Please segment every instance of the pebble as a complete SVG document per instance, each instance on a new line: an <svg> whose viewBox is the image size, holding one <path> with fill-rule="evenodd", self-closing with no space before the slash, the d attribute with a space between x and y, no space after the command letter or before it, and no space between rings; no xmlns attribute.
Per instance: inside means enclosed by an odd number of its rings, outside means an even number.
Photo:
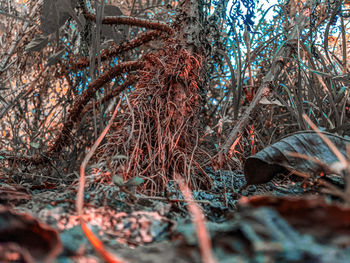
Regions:
<svg viewBox="0 0 350 263"><path fill-rule="evenodd" d="M243 190L242 193L243 196L248 196L249 192L247 190Z"/></svg>
<svg viewBox="0 0 350 263"><path fill-rule="evenodd" d="M255 192L257 188L256 187L255 185L251 185L247 187L247 191L250 193Z"/></svg>

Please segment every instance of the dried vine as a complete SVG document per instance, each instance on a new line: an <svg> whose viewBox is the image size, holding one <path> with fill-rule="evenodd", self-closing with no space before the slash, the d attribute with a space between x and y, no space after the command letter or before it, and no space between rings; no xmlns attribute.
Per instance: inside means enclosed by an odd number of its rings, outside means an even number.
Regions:
<svg viewBox="0 0 350 263"><path fill-rule="evenodd" d="M63 147L67 145L71 142L71 132L75 124L77 124L80 118L82 110L86 105L89 100L94 96L96 91L114 78L123 73L133 71L139 69L143 67L143 62L139 61L135 62L126 62L119 64L113 68L108 70L97 79L89 84L87 88L83 93L74 103L72 107L69 112L69 115L66 121L64 122L62 130L56 138L55 141L49 150L49 153L56 153L62 150L62 146Z"/></svg>
<svg viewBox="0 0 350 263"><path fill-rule="evenodd" d="M132 17L121 16L117 17L106 17L102 19L102 24L106 24L113 25L121 24L140 27L148 29L150 29L162 31L168 33L169 35L173 35L174 31L170 26L165 23L159 22L154 22L147 19L143 19ZM87 12L86 17L86 18L91 20L92 21L96 22L96 16L92 14L88 13Z"/></svg>
<svg viewBox="0 0 350 263"><path fill-rule="evenodd" d="M146 43L155 39L161 35L161 31L154 30L152 31L146 32L139 35L139 36L132 40L128 42L124 42L118 45L114 44L111 45L108 49L104 49L101 54L101 61L105 61L106 60L111 59L117 55L119 55L124 52L134 49L142 45L146 44ZM89 62L90 62L88 58L80 57L82 58L77 59L77 62L71 62L69 68L71 71L76 72L85 68L89 66ZM74 58L70 59L74 61ZM97 63L97 58L96 61Z"/></svg>

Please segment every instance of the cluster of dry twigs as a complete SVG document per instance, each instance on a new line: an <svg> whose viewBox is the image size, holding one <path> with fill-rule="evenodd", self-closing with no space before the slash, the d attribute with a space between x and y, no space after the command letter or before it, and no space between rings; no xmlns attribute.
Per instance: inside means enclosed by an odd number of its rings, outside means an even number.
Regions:
<svg viewBox="0 0 350 263"><path fill-rule="evenodd" d="M203 154L199 146L198 115L200 108L201 100L198 94L198 85L201 80L199 73L201 66L201 58L193 55L181 47L178 48L175 41L170 39L166 42L165 48L145 56L145 65L141 71L135 90L128 96L124 96L127 107L124 113L120 114L113 126L113 132L107 136L108 140L99 150L98 159L104 162L107 170L114 174L122 175L125 180L137 176L145 178L144 190L154 193L164 190L172 174L178 173L183 174L190 185L195 188L210 186L210 180L202 168Z"/></svg>

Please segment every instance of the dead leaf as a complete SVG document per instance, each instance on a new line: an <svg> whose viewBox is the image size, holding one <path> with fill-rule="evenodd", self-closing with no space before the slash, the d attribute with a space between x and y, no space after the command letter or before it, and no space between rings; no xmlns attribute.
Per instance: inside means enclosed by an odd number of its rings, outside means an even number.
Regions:
<svg viewBox="0 0 350 263"><path fill-rule="evenodd" d="M27 52L34 51L41 51L48 43L48 38L45 36L40 35L35 37L34 38L25 48L26 53Z"/></svg>
<svg viewBox="0 0 350 263"><path fill-rule="evenodd" d="M307 198L293 197L259 196L248 197L246 197L240 200L240 206L243 207L249 206L254 207L272 207L293 226L304 233L308 233L323 239L327 239L331 236L335 237L340 234L350 235L350 209L337 204L327 204L324 199L319 197L311 197Z"/></svg>
<svg viewBox="0 0 350 263"><path fill-rule="evenodd" d="M32 217L27 214L21 214L13 211L3 206L0 206L0 240L1 246L8 246L14 244L21 249L17 252L21 257L26 258L30 257L36 262L52 262L53 259L57 257L62 250L62 245L56 230ZM6 254L0 254L1 262Z"/></svg>
<svg viewBox="0 0 350 263"><path fill-rule="evenodd" d="M339 160L336 157L333 153L317 134L313 131L295 133L267 147L253 156L250 156L246 161L244 165L244 174L248 184L260 184L269 182L278 173L286 173L288 168L308 174L320 173L321 172L329 173L329 168ZM336 146L342 154L346 156L346 143L350 143L350 141L342 137L329 133L323 132ZM288 152L294 152L316 158L328 166L323 166L313 161L295 157L288 155Z"/></svg>
<svg viewBox="0 0 350 263"><path fill-rule="evenodd" d="M73 7L77 4L77 0L72 0L68 2L65 0L63 5L61 1L53 0L44 0L42 7L40 18L41 29L44 35L48 35L55 32L72 16L72 12L74 12ZM76 15L75 18L76 20Z"/></svg>
<svg viewBox="0 0 350 263"><path fill-rule="evenodd" d="M280 101L276 99L272 100L269 100L265 97L263 97L260 101L259 103L265 105L272 105L283 106L283 105Z"/></svg>
<svg viewBox="0 0 350 263"><path fill-rule="evenodd" d="M112 25L102 25L101 30L102 35L107 39L113 39L114 43L119 43L125 40L125 33L127 29L127 26L123 25L114 26ZM104 10L104 16L122 16L123 14L119 7L118 7L114 5L105 5Z"/></svg>

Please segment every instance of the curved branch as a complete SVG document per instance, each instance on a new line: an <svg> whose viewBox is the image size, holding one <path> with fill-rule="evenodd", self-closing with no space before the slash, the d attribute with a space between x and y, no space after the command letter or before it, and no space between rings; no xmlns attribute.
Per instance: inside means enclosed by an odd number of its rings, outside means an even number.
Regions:
<svg viewBox="0 0 350 263"><path fill-rule="evenodd" d="M101 61L104 61L117 55L121 53L135 48L141 46L141 45L153 40L159 36L161 35L161 31L153 30L148 32L140 34L139 36L129 42L125 42L118 45L114 44L109 48L108 49L104 49L101 54ZM76 62L71 63L70 68L73 72L77 72L77 71L89 66L89 58L86 58L82 57ZM97 57L96 59L96 64L97 62Z"/></svg>
<svg viewBox="0 0 350 263"><path fill-rule="evenodd" d="M102 24L108 24L113 25L122 24L132 26L136 26L145 28L150 29L159 30L167 33L170 35L174 34L174 30L167 24L163 22L153 21L152 21L148 19L144 19L126 16L107 16L102 19ZM84 14L85 18L90 20L96 22L96 15L90 13L87 9L83 7Z"/></svg>
<svg viewBox="0 0 350 263"><path fill-rule="evenodd" d="M56 138L54 143L50 149L49 148L49 153L56 153L62 150L63 146L68 145L70 141L70 133L76 123L78 123L80 119L81 113L89 100L94 96L96 91L112 79L121 74L139 69L144 66L144 62L140 61L134 62L128 62L122 63L111 69L102 74L99 78L90 83L87 88L75 102L69 112L69 115L62 128L59 134Z"/></svg>

